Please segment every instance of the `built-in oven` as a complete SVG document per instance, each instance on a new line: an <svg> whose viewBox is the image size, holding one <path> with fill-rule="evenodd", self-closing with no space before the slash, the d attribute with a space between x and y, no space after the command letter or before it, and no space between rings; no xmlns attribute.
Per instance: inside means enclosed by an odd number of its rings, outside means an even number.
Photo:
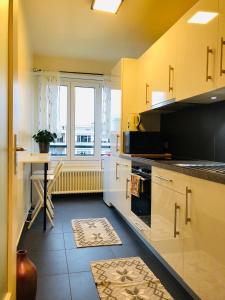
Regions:
<svg viewBox="0 0 225 300"><path fill-rule="evenodd" d="M144 222L147 226L151 227L151 166L139 165L136 164L132 162L132 173L134 176L137 175L139 180L139 189L138 193L139 194L135 193L137 195L131 194L131 209L134 214Z"/></svg>

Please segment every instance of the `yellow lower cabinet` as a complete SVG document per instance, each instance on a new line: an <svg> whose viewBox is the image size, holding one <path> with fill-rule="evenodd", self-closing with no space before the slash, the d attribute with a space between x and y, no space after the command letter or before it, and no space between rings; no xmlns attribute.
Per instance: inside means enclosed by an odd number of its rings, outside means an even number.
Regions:
<svg viewBox="0 0 225 300"><path fill-rule="evenodd" d="M183 228L184 211L185 195L182 194L170 189L165 186L155 182L152 182L152 207L151 244L157 251L176 272L181 276L183 276Z"/></svg>
<svg viewBox="0 0 225 300"><path fill-rule="evenodd" d="M183 277L185 281L199 296L201 299L208 300L225 300L225 185L215 183L191 177L190 186L191 193L187 194L185 213L185 217L183 226L184 264L184 272Z"/></svg>

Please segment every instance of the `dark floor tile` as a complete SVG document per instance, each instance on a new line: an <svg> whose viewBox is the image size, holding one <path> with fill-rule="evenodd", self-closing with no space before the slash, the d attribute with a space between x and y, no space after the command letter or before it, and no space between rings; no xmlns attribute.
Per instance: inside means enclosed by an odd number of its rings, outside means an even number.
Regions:
<svg viewBox="0 0 225 300"><path fill-rule="evenodd" d="M41 276L38 278L38 282L37 295L36 300L71 300L70 286L69 281L69 277L66 273L66 275L45 276Z"/></svg>
<svg viewBox="0 0 225 300"><path fill-rule="evenodd" d="M32 261L36 266L37 267L38 275L49 275L66 274L68 273L67 262L65 252L65 250L61 250L57 251L46 251L45 253L41 252L29 252L29 256Z"/></svg>
<svg viewBox="0 0 225 300"><path fill-rule="evenodd" d="M55 218L53 222L54 222L54 227L52 227L52 226L48 221L47 226L46 233L50 234L51 233L63 233L62 222L61 222ZM26 227L25 230L26 232L31 231L31 232L34 231L42 231L43 229L43 221L41 220L42 221L35 222L32 226L30 230L26 230Z"/></svg>
<svg viewBox="0 0 225 300"><path fill-rule="evenodd" d="M63 232L64 233L73 233L72 227L71 224L71 220L73 219L68 219L70 220L66 221L62 224Z"/></svg>
<svg viewBox="0 0 225 300"><path fill-rule="evenodd" d="M103 247L99 247L79 248L71 250L66 250L66 254L67 258L69 273L80 272L86 271L90 271L90 263L91 261L108 259L114 258L113 252L111 251L110 247L107 246Z"/></svg>
<svg viewBox="0 0 225 300"><path fill-rule="evenodd" d="M76 248L76 246L74 238L74 234L72 233L64 233L64 239L65 245L65 249L67 249L67 250Z"/></svg>
<svg viewBox="0 0 225 300"><path fill-rule="evenodd" d="M54 221L56 225L52 231L48 225L47 233L43 233L42 228L42 214L40 214L29 232L24 230L21 240L18 247L28 249L31 258L37 266L39 275L37 300L71 300L69 299L78 300L95 300L99 299L92 276L90 272L90 262L92 261L123 257L140 256L152 271L161 281L175 299L184 300L188 300L192 299L187 293L151 252L133 232L127 224L121 217L114 208L108 207L103 201L101 197L91 197L83 195L79 196L68 196L54 197L55 213ZM71 223L71 219L88 218L98 218L101 217L106 217L112 225L122 240L124 245L100 247L76 248ZM69 272L71 289L73 298L71 298L69 287L69 278L65 273ZM52 274L50 276L45 274Z"/></svg>
<svg viewBox="0 0 225 300"><path fill-rule="evenodd" d="M61 250L65 249L64 242L63 233L55 233L43 232L42 230L38 231L34 230L25 233L21 241L20 246L22 249L26 249L32 251L46 251L57 250Z"/></svg>
<svg viewBox="0 0 225 300"><path fill-rule="evenodd" d="M90 273L92 272L83 272L79 273L69 274L70 279L70 283L72 296L72 300L99 300L98 292L97 291L92 274Z"/></svg>

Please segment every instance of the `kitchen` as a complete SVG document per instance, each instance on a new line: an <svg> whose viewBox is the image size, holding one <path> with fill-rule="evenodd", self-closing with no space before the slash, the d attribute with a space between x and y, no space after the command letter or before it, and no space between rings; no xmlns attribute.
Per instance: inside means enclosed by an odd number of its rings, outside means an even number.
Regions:
<svg viewBox="0 0 225 300"><path fill-rule="evenodd" d="M192 24L190 19L198 12L218 12L218 1L198 1L183 17L137 60L122 59L112 72L115 83L121 82L122 99L119 125L112 134L112 156L104 158L104 199L107 204L115 206L126 220L164 263L181 277L201 299L224 299L222 282L225 275L223 251L225 243L223 229L224 219L223 215L225 191L224 183L225 166L224 119L225 113L224 94L224 24L224 1L219 2L219 16L205 25L197 23ZM143 190L139 198L129 194L133 174L138 174L144 182L146 179L151 187L151 196L147 197ZM138 132L140 128L148 132ZM154 159L157 152L159 156Z"/></svg>
<svg viewBox="0 0 225 300"><path fill-rule="evenodd" d="M126 259L142 259L141 266L153 279L153 288L138 282L134 289L113 290L112 299L160 299L160 295L166 299L225 299L225 233L224 205L225 194L225 0L191 0L181 4L175 0L170 3L145 0L139 3L122 1L113 14L98 11L95 7L97 1L69 1L65 4L59 3L19 0L13 15L8 0L3 0L9 11L9 21L13 19L15 31L9 26L9 55L5 44L4 53L9 65L9 79L8 121L3 118L1 128L5 128L5 148L9 149L7 157L1 157L9 169L2 169L1 178L8 178L0 188L8 184L8 200L2 204L2 235L6 241L1 250L0 265L4 271L0 278L0 299L16 300L15 268L16 264L16 250L26 250L37 268L37 299L48 300L91 299L104 299L103 284L96 279L98 272L92 264L107 260L122 262ZM92 220L105 219L108 223L102 225L115 231L114 243L84 246L80 249L76 224L85 218L94 237L101 239ZM40 166L36 168L39 155L37 145L32 138L39 130L47 128L48 121L51 131L60 124L60 135L49 145L51 157L40 156ZM131 289L129 278L132 270L120 269L118 273ZM59 99L60 114L54 110L54 97ZM50 190L47 181L55 180ZM20 292L17 280L17 300ZM38 193L43 202L38 203ZM38 169L45 167L44 174ZM8 19L4 17L5 27ZM57 168L62 171L54 173Z"/></svg>

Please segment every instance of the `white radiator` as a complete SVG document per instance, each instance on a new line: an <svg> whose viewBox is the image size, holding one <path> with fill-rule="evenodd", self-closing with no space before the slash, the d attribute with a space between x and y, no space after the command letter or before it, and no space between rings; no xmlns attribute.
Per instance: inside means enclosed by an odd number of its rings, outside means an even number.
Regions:
<svg viewBox="0 0 225 300"><path fill-rule="evenodd" d="M98 193L103 191L102 178L102 171L100 170L65 170L60 173L60 174L54 185L53 190L53 194L62 194L87 193Z"/></svg>

